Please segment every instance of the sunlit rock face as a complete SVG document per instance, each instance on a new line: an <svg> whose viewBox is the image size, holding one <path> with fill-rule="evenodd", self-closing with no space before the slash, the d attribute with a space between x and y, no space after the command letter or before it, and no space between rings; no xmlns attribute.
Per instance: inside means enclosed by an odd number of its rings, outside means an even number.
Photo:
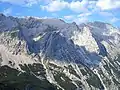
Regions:
<svg viewBox="0 0 120 90"><path fill-rule="evenodd" d="M116 28L109 24L101 22L91 22L78 25L75 23L67 23L62 20L58 19L44 19L31 17L21 18L15 18L11 16L7 17L0 13L0 73L0 89L3 90L61 90L120 90L120 61L120 31Z"/></svg>

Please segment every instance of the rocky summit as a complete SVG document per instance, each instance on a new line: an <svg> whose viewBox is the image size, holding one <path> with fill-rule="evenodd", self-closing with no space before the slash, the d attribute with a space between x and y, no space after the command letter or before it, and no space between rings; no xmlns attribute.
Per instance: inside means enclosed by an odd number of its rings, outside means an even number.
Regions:
<svg viewBox="0 0 120 90"><path fill-rule="evenodd" d="M18 17L6 16L0 13L0 90L120 90L120 33L119 29L115 27L110 24L102 22L88 22L78 25L75 23L67 23L60 19L45 19L32 17L16 18Z"/></svg>

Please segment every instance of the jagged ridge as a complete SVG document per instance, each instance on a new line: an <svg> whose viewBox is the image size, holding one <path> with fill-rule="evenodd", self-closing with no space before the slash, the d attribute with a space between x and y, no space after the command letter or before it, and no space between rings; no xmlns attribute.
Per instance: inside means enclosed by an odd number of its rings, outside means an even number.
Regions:
<svg viewBox="0 0 120 90"><path fill-rule="evenodd" d="M74 23L65 23L64 21L57 19L37 19L32 17L26 18L21 18L7 17L2 14L0 16L0 60L1 70L6 65L16 70L21 73L20 76L25 73L32 75L40 81L44 79L43 78L53 84L53 87L57 86L56 90L57 89L72 90L99 90L103 89L108 90L119 90L119 86L120 82L119 77L119 70L120 66L119 57L120 53L119 46L120 39L119 38L120 33L118 29L114 27L109 24L100 22L86 23L78 26ZM40 64L37 66L42 66L45 72L42 77L42 71L38 69L39 70L33 71L32 67L36 68L38 67L29 65ZM5 77L5 81L9 76ZM8 74L5 71L4 74ZM0 82L4 82L1 80L0 78ZM34 84L30 84L31 87ZM22 69L21 65L24 67Z"/></svg>

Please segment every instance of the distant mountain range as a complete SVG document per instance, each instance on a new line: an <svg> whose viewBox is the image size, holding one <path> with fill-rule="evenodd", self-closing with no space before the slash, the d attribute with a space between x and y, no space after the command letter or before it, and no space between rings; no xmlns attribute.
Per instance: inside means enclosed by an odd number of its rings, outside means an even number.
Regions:
<svg viewBox="0 0 120 90"><path fill-rule="evenodd" d="M45 19L32 17L20 18L10 16L6 16L0 13L0 90L120 90L120 30L110 24L102 22L88 22L78 25L75 23L67 23L60 19Z"/></svg>

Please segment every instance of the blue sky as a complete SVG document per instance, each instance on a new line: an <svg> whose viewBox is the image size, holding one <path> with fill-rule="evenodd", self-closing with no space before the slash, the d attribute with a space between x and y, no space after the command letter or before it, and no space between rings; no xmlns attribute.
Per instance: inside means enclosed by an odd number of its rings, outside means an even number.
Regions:
<svg viewBox="0 0 120 90"><path fill-rule="evenodd" d="M60 18L67 22L77 22L75 23L79 24L83 22L96 21L100 21L110 23L116 26L119 26L120 28L120 0L18 0L0 0L0 13L3 13L8 16L10 15L15 16L21 17L26 16L33 16L43 18Z"/></svg>

